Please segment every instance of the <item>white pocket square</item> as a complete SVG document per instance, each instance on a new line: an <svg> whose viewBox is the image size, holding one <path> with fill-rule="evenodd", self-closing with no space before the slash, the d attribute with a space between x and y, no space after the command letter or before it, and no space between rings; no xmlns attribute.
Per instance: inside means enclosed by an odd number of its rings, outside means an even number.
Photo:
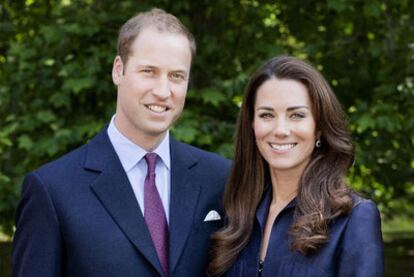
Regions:
<svg viewBox="0 0 414 277"><path fill-rule="evenodd" d="M212 210L210 211L209 211L204 220L204 222L210 221L214 221L222 219L221 218L221 217L217 211L213 210Z"/></svg>

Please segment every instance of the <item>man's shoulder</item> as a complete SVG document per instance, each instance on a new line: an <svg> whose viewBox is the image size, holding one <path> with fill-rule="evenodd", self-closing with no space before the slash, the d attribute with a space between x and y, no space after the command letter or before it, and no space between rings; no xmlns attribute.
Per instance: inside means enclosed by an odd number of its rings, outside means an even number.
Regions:
<svg viewBox="0 0 414 277"><path fill-rule="evenodd" d="M65 172L69 171L74 168L78 168L81 167L85 158L85 154L87 150L87 144L83 144L67 153L47 163L42 165L38 168L32 171L41 175L48 174L58 174L63 171Z"/></svg>
<svg viewBox="0 0 414 277"><path fill-rule="evenodd" d="M176 146L188 152L199 162L204 163L213 164L217 166L224 166L229 167L231 164L231 160L228 159L216 153L205 150L189 144L177 141L178 140L173 140L172 143L176 144Z"/></svg>
<svg viewBox="0 0 414 277"><path fill-rule="evenodd" d="M61 156L56 159L45 164L34 170L33 172L42 175L61 176L65 176L69 173L72 174L78 170L83 169L87 157L88 149L91 144L95 144L101 139L98 137L102 137L104 131L102 131L99 133L88 142L80 146Z"/></svg>

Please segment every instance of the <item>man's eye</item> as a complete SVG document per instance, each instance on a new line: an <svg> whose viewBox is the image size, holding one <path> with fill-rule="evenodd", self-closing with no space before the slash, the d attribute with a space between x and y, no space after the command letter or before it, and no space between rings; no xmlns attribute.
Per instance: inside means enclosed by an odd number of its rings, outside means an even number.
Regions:
<svg viewBox="0 0 414 277"><path fill-rule="evenodd" d="M147 74L151 74L154 73L154 70L152 69L143 69L140 71Z"/></svg>
<svg viewBox="0 0 414 277"><path fill-rule="evenodd" d="M178 73L171 73L171 75L170 75L173 79L178 80L185 80L185 78L184 74Z"/></svg>

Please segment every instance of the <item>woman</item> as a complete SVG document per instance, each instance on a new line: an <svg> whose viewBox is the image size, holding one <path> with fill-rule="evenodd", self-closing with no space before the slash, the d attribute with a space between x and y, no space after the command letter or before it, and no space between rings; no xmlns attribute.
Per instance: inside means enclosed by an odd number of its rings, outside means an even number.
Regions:
<svg viewBox="0 0 414 277"><path fill-rule="evenodd" d="M354 151L347 128L345 116L340 104L325 80L311 65L292 57L283 56L271 59L258 70L251 79L246 89L237 128L235 157L231 174L224 196L224 204L227 215L227 225L213 236L212 260L208 268L209 275L246 276L383 276L383 246L379 213L374 203L352 194L345 181L346 172L354 161Z"/></svg>

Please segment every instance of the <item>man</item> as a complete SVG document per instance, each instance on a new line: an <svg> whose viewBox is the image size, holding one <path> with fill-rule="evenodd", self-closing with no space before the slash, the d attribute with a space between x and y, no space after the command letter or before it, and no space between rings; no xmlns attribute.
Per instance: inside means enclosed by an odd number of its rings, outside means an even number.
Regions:
<svg viewBox="0 0 414 277"><path fill-rule="evenodd" d="M222 192L231 162L216 155L176 141L169 136L169 129L179 116L183 109L195 46L193 37L177 18L157 8L130 19L121 29L118 40L118 54L114 60L112 73L113 81L117 88L117 101L116 112L109 125L87 144L29 174L24 181L21 201L17 209L13 256L13 276L201 276L205 274L211 234L221 226L223 213L220 205Z"/></svg>

